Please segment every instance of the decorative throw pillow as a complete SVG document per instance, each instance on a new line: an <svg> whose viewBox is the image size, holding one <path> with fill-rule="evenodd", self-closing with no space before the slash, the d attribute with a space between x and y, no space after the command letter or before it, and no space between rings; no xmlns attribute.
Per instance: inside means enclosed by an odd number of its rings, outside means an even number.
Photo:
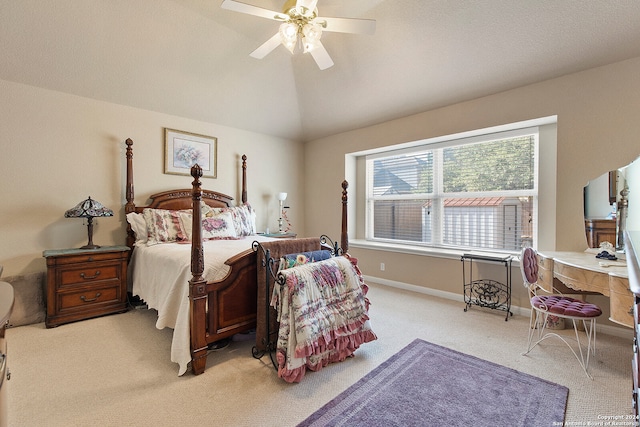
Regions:
<svg viewBox="0 0 640 427"><path fill-rule="evenodd" d="M212 216L203 218L202 223L202 236L204 240L217 239L236 239L238 236L235 229L232 216L229 212L222 212Z"/></svg>
<svg viewBox="0 0 640 427"><path fill-rule="evenodd" d="M192 219L192 209L184 210L178 211L181 223L182 229L185 232L184 239L185 240L191 241ZM201 215L203 219L206 217L210 217L216 214L216 211L212 207L208 205L203 201L200 202L201 210Z"/></svg>
<svg viewBox="0 0 640 427"><path fill-rule="evenodd" d="M205 217L203 214L202 225L202 240L221 239L237 239L237 235L230 212L213 209L210 209ZM185 236L185 240L192 241L192 215L191 211L181 211L180 216Z"/></svg>
<svg viewBox="0 0 640 427"><path fill-rule="evenodd" d="M184 240L186 240L186 234L182 227L182 222L180 218L180 211L147 208L143 210L143 216L145 221L147 232L147 244L148 246L160 243L174 242Z"/></svg>
<svg viewBox="0 0 640 427"><path fill-rule="evenodd" d="M255 222L255 212L248 203L243 205L228 208L228 210L232 216L237 236L247 236L255 234L256 229Z"/></svg>
<svg viewBox="0 0 640 427"><path fill-rule="evenodd" d="M44 284L46 275L42 272L28 274L8 277L2 280L12 285L15 297L13 309L9 319L9 326L14 327L44 322L46 315L45 293Z"/></svg>
<svg viewBox="0 0 640 427"><path fill-rule="evenodd" d="M147 229L145 220L143 214L132 212L128 214L127 213L126 218L131 227L132 231L134 232L135 238L135 245L145 245L147 242Z"/></svg>
<svg viewBox="0 0 640 427"><path fill-rule="evenodd" d="M179 211L179 215L182 229L184 233L184 241L191 241L192 229L192 210L182 210L184 211ZM203 216L204 219L204 213Z"/></svg>

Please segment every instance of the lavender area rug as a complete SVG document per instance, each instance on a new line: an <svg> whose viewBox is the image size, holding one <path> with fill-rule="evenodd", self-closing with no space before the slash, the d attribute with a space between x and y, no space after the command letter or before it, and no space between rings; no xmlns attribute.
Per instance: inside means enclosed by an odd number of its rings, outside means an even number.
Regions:
<svg viewBox="0 0 640 427"><path fill-rule="evenodd" d="M299 426L473 426L477 427L516 426L547 426L563 424L568 393L568 388L503 366L417 339L303 421Z"/></svg>

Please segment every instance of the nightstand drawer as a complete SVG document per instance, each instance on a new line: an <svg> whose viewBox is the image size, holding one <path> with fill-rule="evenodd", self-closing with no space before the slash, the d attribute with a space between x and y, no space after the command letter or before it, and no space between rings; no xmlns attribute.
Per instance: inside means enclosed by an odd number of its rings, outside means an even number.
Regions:
<svg viewBox="0 0 640 427"><path fill-rule="evenodd" d="M127 263L129 248L124 246L112 246L87 250L75 249L50 250L42 252L47 261L47 317L45 322L47 327L54 327L67 323L99 316L127 311Z"/></svg>
<svg viewBox="0 0 640 427"><path fill-rule="evenodd" d="M57 305L59 314L62 314L67 311L80 309L84 310L91 305L97 305L113 303L118 303L121 298L119 283L114 286L106 287L98 287L94 286L88 289L67 293L60 293L57 295L58 299Z"/></svg>
<svg viewBox="0 0 640 427"><path fill-rule="evenodd" d="M76 268L64 268L59 270L60 277L57 283L59 289L81 285L88 283L104 281L119 281L121 276L120 263L114 265L113 263L109 264L104 263L100 264L95 263L90 265L83 265Z"/></svg>
<svg viewBox="0 0 640 427"><path fill-rule="evenodd" d="M122 255L118 252L108 252L106 253L93 252L89 253L78 254L57 256L51 260L55 263L55 265L61 266L69 264L88 263L98 262L103 261L116 260L120 259Z"/></svg>

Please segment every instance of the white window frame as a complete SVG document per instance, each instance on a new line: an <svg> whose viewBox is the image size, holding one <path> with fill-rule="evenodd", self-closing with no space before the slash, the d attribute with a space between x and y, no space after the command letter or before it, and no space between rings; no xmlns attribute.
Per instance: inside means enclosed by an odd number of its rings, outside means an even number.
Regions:
<svg viewBox="0 0 640 427"><path fill-rule="evenodd" d="M443 185L443 175L437 171L442 164L441 149L454 146L534 135L534 188L530 190L517 190L517 196L532 196L533 204L532 244L536 247L538 238L538 224L539 220L538 209L540 145L539 130L537 126L526 126L497 131L476 134L472 136L454 136L433 141L417 141L399 148L391 147L376 150L372 153L365 154L367 170L371 161L384 157L413 153L423 150L434 150L434 168L435 176L433 193L417 195L373 196L372 192L373 186L367 181L371 178L369 172L365 172L365 236L365 240L371 243L404 246L423 246L429 248L460 249L442 243L442 235L444 228L442 211L442 203L434 203L432 214L432 243L377 238L373 236L374 201L389 199L397 200L406 199L422 199L433 198L443 200L447 197L455 196L456 193L443 194L440 190ZM506 191L504 192L491 192L492 196L513 196L515 191ZM464 193L464 197L472 197L473 193ZM486 196L486 193L476 193L477 196ZM470 250L483 250L492 251L489 249L479 249L475 248Z"/></svg>

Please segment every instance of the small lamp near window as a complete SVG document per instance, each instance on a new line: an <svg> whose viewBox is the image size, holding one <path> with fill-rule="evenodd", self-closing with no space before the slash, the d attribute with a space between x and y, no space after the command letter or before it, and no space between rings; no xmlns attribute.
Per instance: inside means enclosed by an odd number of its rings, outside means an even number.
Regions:
<svg viewBox="0 0 640 427"><path fill-rule="evenodd" d="M279 206L279 210L280 216L278 221L279 227L279 233L283 233L283 212L284 208L283 204L287 197L287 193L286 192L282 192L278 194Z"/></svg>
<svg viewBox="0 0 640 427"><path fill-rule="evenodd" d="M113 216L113 211L105 207L99 202L88 197L86 200L84 200L71 209L67 210L65 213L65 218L87 218L88 224L88 241L87 245L81 247L80 249L98 249L100 246L93 244L92 238L93 236L93 217L109 217Z"/></svg>

